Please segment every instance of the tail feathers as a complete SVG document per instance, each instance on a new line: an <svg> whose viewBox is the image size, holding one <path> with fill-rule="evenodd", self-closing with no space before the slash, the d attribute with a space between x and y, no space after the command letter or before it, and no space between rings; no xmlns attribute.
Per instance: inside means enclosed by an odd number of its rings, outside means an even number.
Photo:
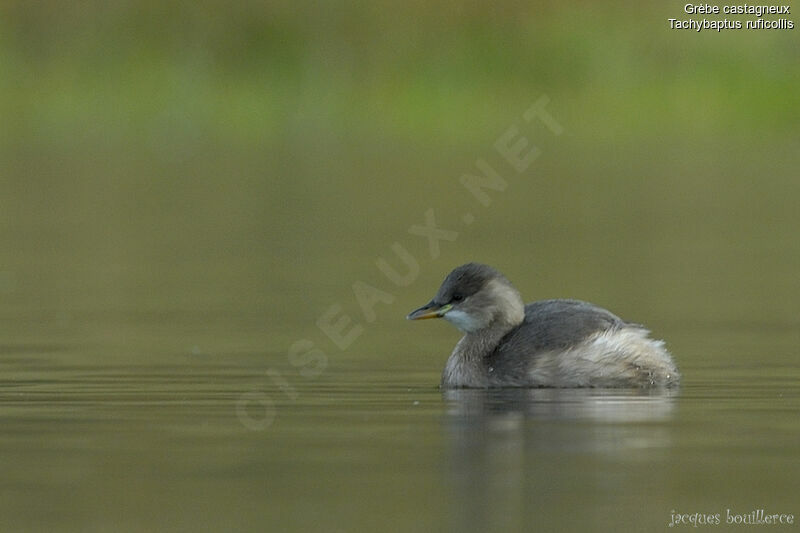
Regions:
<svg viewBox="0 0 800 533"><path fill-rule="evenodd" d="M663 341L651 339L648 330L639 325L629 324L621 328L604 331L568 349L545 353L537 357L530 372L531 381L534 386L553 387L642 387L667 387L677 385L680 380L680 375Z"/></svg>

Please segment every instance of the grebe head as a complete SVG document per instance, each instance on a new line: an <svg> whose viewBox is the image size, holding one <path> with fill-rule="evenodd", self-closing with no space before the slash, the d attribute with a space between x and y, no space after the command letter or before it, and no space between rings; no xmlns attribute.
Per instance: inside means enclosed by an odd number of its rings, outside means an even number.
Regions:
<svg viewBox="0 0 800 533"><path fill-rule="evenodd" d="M501 327L516 326L524 320L524 304L519 293L507 279L500 272L489 266L476 263L469 263L456 268L446 277L435 296L429 303L410 313L407 318L411 320L434 318L444 318L465 333L473 333L489 327Z"/></svg>

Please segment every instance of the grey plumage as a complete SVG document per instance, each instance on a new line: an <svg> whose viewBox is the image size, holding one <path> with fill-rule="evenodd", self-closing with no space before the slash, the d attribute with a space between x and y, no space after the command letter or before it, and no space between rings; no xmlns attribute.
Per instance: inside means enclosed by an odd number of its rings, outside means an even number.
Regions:
<svg viewBox="0 0 800 533"><path fill-rule="evenodd" d="M525 318L523 324L505 339L509 350L526 344L530 349L541 350L563 348L576 344L597 332L625 326L625 322L609 311L589 303L577 300L555 299L535 302L525 306Z"/></svg>
<svg viewBox="0 0 800 533"><path fill-rule="evenodd" d="M466 297L473 295L483 288L487 282L493 279L501 279L508 283L508 280L498 271L490 266L476 263L468 263L457 268L450 272L442 283L433 300L433 302L443 305L451 301L452 297L459 294Z"/></svg>
<svg viewBox="0 0 800 533"><path fill-rule="evenodd" d="M516 386L551 387L643 387L676 385L679 380L678 371L662 342L649 338L649 331L640 325L626 322L607 310L579 300L547 300L524 305L518 292L500 272L486 265L469 263L453 270L446 278L432 301L409 315L410 319L443 317L465 332L447 362L442 378L442 387L493 387Z"/></svg>

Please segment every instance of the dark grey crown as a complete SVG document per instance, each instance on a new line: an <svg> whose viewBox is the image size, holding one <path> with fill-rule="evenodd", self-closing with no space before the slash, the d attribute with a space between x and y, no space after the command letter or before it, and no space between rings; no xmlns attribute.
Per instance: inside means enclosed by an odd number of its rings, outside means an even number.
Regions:
<svg viewBox="0 0 800 533"><path fill-rule="evenodd" d="M433 300L436 303L442 305L451 302L454 296L459 296L465 298L471 296L479 291L491 280L498 279L510 285L510 283L503 274L488 265L477 263L467 263L456 268L450 272L443 282Z"/></svg>

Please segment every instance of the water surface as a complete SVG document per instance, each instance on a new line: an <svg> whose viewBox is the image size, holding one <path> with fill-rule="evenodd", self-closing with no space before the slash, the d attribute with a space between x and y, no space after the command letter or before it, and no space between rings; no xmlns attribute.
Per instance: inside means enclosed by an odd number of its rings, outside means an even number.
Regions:
<svg viewBox="0 0 800 533"><path fill-rule="evenodd" d="M254 531L452 530L457 531L560 530L658 530L667 527L673 513L748 513L757 508L776 513L797 513L800 372L792 357L796 331L749 332L747 338L773 356L771 364L745 363L727 350L707 351L683 365L684 386L670 391L585 390L477 390L439 391L436 385L443 358L427 354L423 359L389 350L366 359L359 354L332 358L321 376L304 377L274 354L245 349L208 353L196 345L182 351L148 350L147 336L161 336L164 316L137 317L106 317L103 324L127 335L92 344L47 337L41 322L17 323L18 331L37 332L37 341L2 344L0 396L3 530L25 531L249 530ZM691 346L720 335L742 335L716 326L673 329L674 344ZM252 340L251 317L225 323L244 347ZM183 318L181 324L202 329L204 320ZM165 338L160 345L181 344L176 338Z"/></svg>

